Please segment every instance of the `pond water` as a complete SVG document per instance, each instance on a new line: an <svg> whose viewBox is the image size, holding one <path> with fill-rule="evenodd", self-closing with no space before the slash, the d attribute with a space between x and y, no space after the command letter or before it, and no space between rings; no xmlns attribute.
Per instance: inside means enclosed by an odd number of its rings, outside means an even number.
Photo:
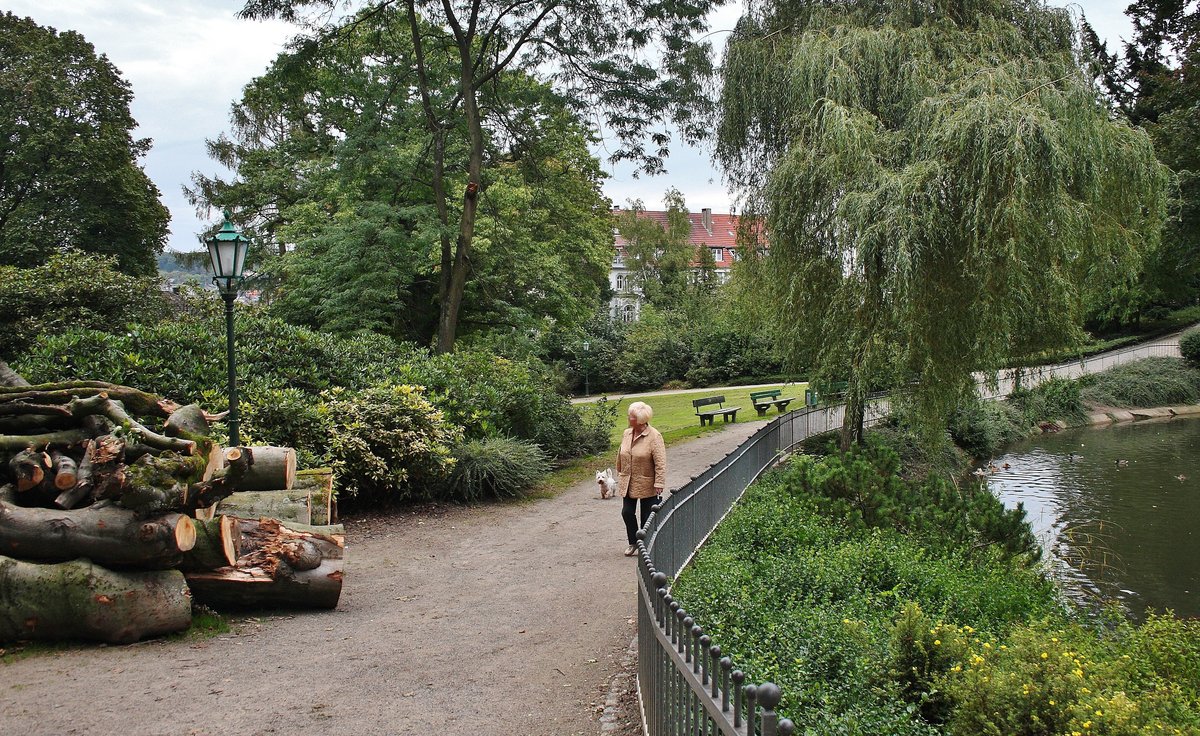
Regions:
<svg viewBox="0 0 1200 736"><path fill-rule="evenodd" d="M991 461L987 484L1009 508L1023 501L1030 523L1046 551L1046 558L1072 598L1080 602L1119 601L1138 619L1147 610L1173 610L1180 618L1200 615L1200 418L1118 424L1107 427L1066 430L1033 438Z"/></svg>

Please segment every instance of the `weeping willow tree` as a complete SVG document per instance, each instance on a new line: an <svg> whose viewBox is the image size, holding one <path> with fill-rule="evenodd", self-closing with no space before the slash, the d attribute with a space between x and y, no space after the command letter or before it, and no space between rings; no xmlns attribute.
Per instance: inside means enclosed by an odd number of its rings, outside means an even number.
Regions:
<svg viewBox="0 0 1200 736"><path fill-rule="evenodd" d="M1082 69L1071 16L1034 0L878 0L854 3L827 1L752 4L739 23L727 50L717 155L748 214L761 214L772 251L761 267L780 328L794 358L806 361L819 382L848 380L843 446L861 439L865 397L873 389L894 389L921 426L935 430L973 389L972 372L994 370L1013 357L1078 340L1085 295L1135 271L1155 244L1165 215L1168 178L1144 133L1109 118Z"/></svg>

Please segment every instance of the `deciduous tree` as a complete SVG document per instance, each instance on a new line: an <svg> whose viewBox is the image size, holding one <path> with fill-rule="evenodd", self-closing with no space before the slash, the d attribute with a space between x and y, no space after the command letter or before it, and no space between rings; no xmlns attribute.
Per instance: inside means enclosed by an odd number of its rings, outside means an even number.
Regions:
<svg viewBox="0 0 1200 736"><path fill-rule="evenodd" d="M69 248L117 256L121 270L134 275L155 274L157 254L163 251L169 219L156 188L137 161L150 147L150 139L133 139L130 132L137 126L129 111L131 87L114 66L77 32L60 32L6 12L0 15L0 263L30 267L44 262L50 254Z"/></svg>
<svg viewBox="0 0 1200 736"><path fill-rule="evenodd" d="M427 59L420 74L404 11L388 9L355 17L340 41L284 53L262 78L249 85L233 111L234 131L210 143L211 154L238 174L233 183L196 174L191 194L198 206L233 205L265 245L260 270L279 276L276 307L292 321L334 331L372 330L428 344L438 333L442 246L452 232L460 204L443 200L438 191L465 183L470 153L455 131L429 132L420 84L428 85L431 99L446 100L458 95L453 69ZM547 318L569 324L585 319L594 309L612 250L607 201L598 189L603 175L587 148L591 133L562 99L523 72L498 73L480 93L484 150L467 281L458 321L477 326L528 328Z"/></svg>
<svg viewBox="0 0 1200 736"><path fill-rule="evenodd" d="M1109 117L1081 67L1070 15L1035 0L970 0L919 5L893 0L849 4L832 1L752 4L728 46L718 154L752 211L764 211L773 267L767 270L781 330L794 352L811 347L819 380L849 380L844 446L861 437L865 400L870 389L907 387L913 413L927 428L943 427L950 411L973 388L972 371L1000 368L1009 357L1070 341L1078 335L1083 298L1089 290L1136 272L1144 256L1154 249L1166 211L1167 171L1156 162L1147 135Z"/></svg>
<svg viewBox="0 0 1200 736"><path fill-rule="evenodd" d="M686 134L698 134L705 122L693 117L694 107L674 104L685 98L702 99L702 87L694 81L709 64L705 47L691 43L692 36L705 29L705 14L721 0L461 0L373 0L362 3L359 20L398 11L409 20L409 44L414 54L414 88L420 92L425 128L432 140L432 187L441 225L439 236L439 305L438 350L451 351L455 340L466 286L471 274L481 193L489 186L483 175L487 149L486 108L480 98L507 71L522 70L552 83L555 91L580 109L586 108L601 116L619 144L614 159L635 159L648 171L661 170L670 136L653 132L673 115ZM312 34L307 41L316 44L337 43L356 27L331 18L338 0L246 0L242 15L249 18L275 17L310 21ZM454 86L448 95L430 71L443 65L454 72ZM448 154L460 147L468 153L460 169Z"/></svg>

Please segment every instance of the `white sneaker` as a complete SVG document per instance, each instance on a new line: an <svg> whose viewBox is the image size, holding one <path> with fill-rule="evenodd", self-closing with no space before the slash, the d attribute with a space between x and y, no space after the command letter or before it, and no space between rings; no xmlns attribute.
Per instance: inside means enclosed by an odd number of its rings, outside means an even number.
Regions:
<svg viewBox="0 0 1200 736"><path fill-rule="evenodd" d="M637 554L637 546L631 545L625 550L624 555L627 556L633 556Z"/></svg>

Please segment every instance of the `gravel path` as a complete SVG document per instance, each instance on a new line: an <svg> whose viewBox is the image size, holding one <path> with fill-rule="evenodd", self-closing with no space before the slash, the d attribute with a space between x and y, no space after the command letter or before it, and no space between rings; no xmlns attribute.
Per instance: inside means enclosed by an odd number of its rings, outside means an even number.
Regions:
<svg viewBox="0 0 1200 736"><path fill-rule="evenodd" d="M625 544L618 499L600 500L590 480L552 499L516 504L423 509L347 521L346 584L336 612L265 616L238 623L232 633L204 641L154 641L126 647L88 647L0 665L0 722L8 734L149 734L200 736L269 734L551 736L636 733L629 646L634 634L635 586L634 561L621 555ZM668 449L668 487L678 487L738 445L761 424L752 420Z"/></svg>

